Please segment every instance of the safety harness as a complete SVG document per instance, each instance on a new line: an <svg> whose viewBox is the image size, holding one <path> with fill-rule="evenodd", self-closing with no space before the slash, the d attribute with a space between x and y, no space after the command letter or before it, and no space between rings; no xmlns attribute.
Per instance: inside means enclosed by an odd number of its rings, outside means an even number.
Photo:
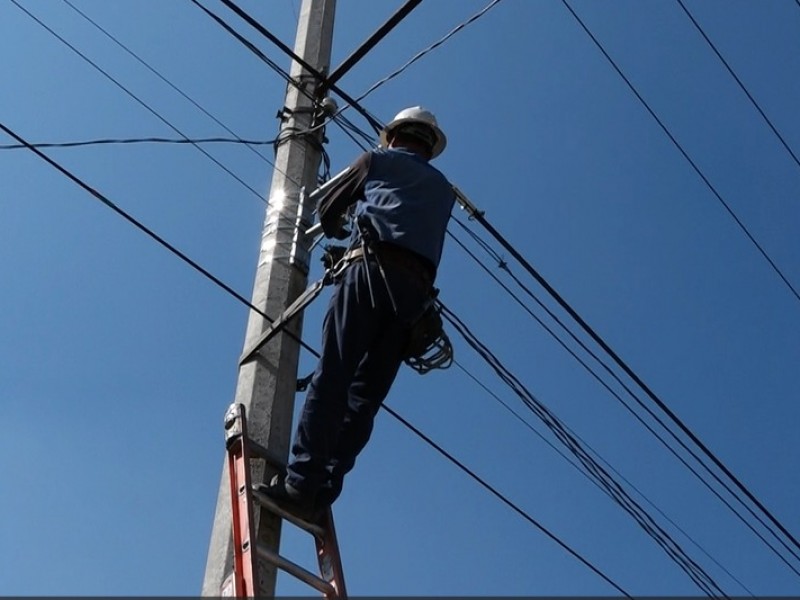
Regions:
<svg viewBox="0 0 800 600"><path fill-rule="evenodd" d="M399 313L396 301L387 277L375 238L370 229L364 222L358 221L359 238L357 244L350 248L334 245L325 246L322 260L325 270L323 277L308 287L261 335L242 355L239 362L240 366L258 357L262 348L290 322L320 295L324 287L338 281L345 270L355 261L362 260L366 263L372 258L375 262L395 313ZM435 369L445 369L452 365L453 357L453 347L443 327L440 304L437 299L439 290L431 285L429 297L417 313L405 323L409 333L403 361L420 374L425 374ZM375 294L369 268L365 272L372 306L375 307ZM308 377L298 381L298 388L301 392L308 384Z"/></svg>

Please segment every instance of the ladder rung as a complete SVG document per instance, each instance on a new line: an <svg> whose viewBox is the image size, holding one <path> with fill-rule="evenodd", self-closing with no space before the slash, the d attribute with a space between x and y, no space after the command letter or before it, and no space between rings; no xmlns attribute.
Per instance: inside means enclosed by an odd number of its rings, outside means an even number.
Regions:
<svg viewBox="0 0 800 600"><path fill-rule="evenodd" d="M261 506L284 519L289 521L298 527L310 533L320 540L324 540L326 533L324 528L320 526L301 519L281 507L265 494L256 487L253 487L253 497Z"/></svg>
<svg viewBox="0 0 800 600"><path fill-rule="evenodd" d="M246 442L251 453L251 458L259 458L264 460L269 464L282 472L286 466L285 462L281 460L266 448L262 445L249 438Z"/></svg>
<svg viewBox="0 0 800 600"><path fill-rule="evenodd" d="M335 597L337 594L335 587L328 582L315 575L309 571L260 545L256 546L258 556L274 565L278 568L290 574L316 589L327 597Z"/></svg>

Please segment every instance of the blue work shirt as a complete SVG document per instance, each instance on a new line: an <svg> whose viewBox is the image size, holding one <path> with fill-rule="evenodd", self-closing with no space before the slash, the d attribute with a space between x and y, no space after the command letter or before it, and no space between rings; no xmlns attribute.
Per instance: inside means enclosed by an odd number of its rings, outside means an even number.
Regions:
<svg viewBox="0 0 800 600"><path fill-rule="evenodd" d="M400 148L381 149L365 152L350 166L348 171L320 202L319 208L320 220L327 236L336 236L340 228L340 217L355 203L354 218L366 218L378 240L400 246L425 258L436 269L440 262L446 229L455 199L454 191L447 178L424 158L411 151Z"/></svg>

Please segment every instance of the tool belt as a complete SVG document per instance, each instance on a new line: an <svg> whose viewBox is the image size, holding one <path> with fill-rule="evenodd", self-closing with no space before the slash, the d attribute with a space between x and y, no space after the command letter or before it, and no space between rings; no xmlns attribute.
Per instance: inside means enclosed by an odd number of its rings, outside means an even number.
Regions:
<svg viewBox="0 0 800 600"><path fill-rule="evenodd" d="M418 276L423 285L429 288L433 286L435 275L435 270L427 260L413 252L397 245L385 242L375 242L366 252L375 253L381 261L403 269ZM362 247L356 247L347 251L344 256L345 260L351 262L364 258L364 251Z"/></svg>

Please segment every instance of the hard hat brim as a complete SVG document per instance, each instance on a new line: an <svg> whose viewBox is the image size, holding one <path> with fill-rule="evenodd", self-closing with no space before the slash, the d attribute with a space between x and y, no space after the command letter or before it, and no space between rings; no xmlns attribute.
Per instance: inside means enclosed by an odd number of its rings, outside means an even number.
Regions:
<svg viewBox="0 0 800 600"><path fill-rule="evenodd" d="M380 133L380 143L382 148L389 148L388 135L404 123L416 123L424 125L434 131L437 140L432 149L431 155L431 159L440 155L445 148L447 143L447 139L445 134L438 126L416 118L411 117L395 119L386 125Z"/></svg>

